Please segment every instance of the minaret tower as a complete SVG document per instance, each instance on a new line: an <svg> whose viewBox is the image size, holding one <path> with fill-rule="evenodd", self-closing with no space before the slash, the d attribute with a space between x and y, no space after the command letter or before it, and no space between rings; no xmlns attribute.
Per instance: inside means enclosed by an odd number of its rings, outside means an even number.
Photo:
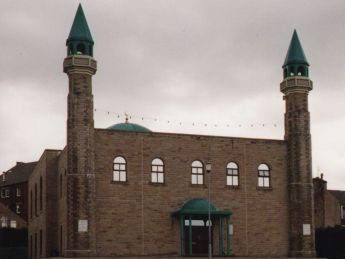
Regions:
<svg viewBox="0 0 345 259"><path fill-rule="evenodd" d="M313 88L308 71L309 66L297 34L295 29L283 67L284 80L280 85L280 90L284 95L284 99L286 103L285 122L285 139L287 143L288 186L289 194L289 245L289 257L311 257L315 256L314 238L313 199L312 166L310 124L310 115L308 109L308 93Z"/></svg>
<svg viewBox="0 0 345 259"><path fill-rule="evenodd" d="M68 257L88 257L96 255L95 234L95 191L94 140L93 100L92 89L92 77L95 73L97 68L97 64L93 57L93 47L94 43L81 5L79 4L69 36L66 42L67 48L67 55L63 64L64 72L68 75L69 81L67 133L67 198L66 249L63 254Z"/></svg>

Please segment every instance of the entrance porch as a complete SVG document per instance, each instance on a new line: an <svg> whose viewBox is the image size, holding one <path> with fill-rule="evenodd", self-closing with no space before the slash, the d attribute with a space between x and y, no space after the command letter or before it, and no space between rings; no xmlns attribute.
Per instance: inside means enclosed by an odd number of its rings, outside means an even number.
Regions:
<svg viewBox="0 0 345 259"><path fill-rule="evenodd" d="M213 254L217 254L219 256L228 256L232 255L230 230L231 226L230 224L231 212L228 210L222 210L217 208L204 199L191 199L184 204L181 208L172 213L172 217L179 219L180 229L180 256L207 256L208 252L208 231L211 226L211 241ZM208 217L209 207L210 209L211 222L208 221Z"/></svg>

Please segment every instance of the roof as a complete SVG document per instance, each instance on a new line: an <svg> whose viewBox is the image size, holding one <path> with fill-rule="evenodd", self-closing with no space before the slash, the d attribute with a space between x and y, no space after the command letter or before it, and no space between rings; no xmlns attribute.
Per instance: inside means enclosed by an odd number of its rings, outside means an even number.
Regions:
<svg viewBox="0 0 345 259"><path fill-rule="evenodd" d="M228 210L222 210L217 208L213 205L208 202L207 200L199 198L197 198L189 200L182 205L182 207L172 213L173 216L182 215L206 215L208 214L209 206L210 208L211 215L231 215L232 213Z"/></svg>
<svg viewBox="0 0 345 259"><path fill-rule="evenodd" d="M335 190L328 190L328 192L330 192L337 200L338 198L339 203L344 206L345 206L345 191Z"/></svg>
<svg viewBox="0 0 345 259"><path fill-rule="evenodd" d="M0 182L0 186L5 186L18 183L27 182L29 178L37 163L38 162L31 162L27 163L21 162L17 162L17 164L6 172L6 181L2 181L2 177L1 176Z"/></svg>
<svg viewBox="0 0 345 259"><path fill-rule="evenodd" d="M298 36L296 30L294 30L292 38L288 50L283 66L284 68L286 65L295 64L304 64L309 66L309 64L304 53L303 49Z"/></svg>
<svg viewBox="0 0 345 259"><path fill-rule="evenodd" d="M88 26L83 10L81 4L79 4L70 32L68 37L67 42L72 41L85 41L89 42L93 44L94 42L92 38L91 33Z"/></svg>
<svg viewBox="0 0 345 259"><path fill-rule="evenodd" d="M126 121L125 123L121 123L115 124L107 128L107 129L117 131L134 132L139 132L143 133L152 132L152 131L145 127L138 124L132 123L130 123Z"/></svg>

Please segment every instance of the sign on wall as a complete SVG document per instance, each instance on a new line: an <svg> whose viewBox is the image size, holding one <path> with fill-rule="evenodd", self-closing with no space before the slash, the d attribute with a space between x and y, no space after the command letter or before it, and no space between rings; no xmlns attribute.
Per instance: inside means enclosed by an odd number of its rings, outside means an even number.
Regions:
<svg viewBox="0 0 345 259"><path fill-rule="evenodd" d="M79 220L78 223L78 232L87 232L88 230L88 220Z"/></svg>

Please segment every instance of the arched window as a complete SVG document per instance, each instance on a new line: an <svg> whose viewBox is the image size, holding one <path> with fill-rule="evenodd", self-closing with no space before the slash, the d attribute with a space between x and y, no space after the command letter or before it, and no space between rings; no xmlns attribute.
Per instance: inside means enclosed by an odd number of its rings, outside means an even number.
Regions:
<svg viewBox="0 0 345 259"><path fill-rule="evenodd" d="M126 161L124 157L118 156L117 158L116 156L113 162L113 181L120 182L125 182L127 181L126 172L127 170L126 165Z"/></svg>
<svg viewBox="0 0 345 259"><path fill-rule="evenodd" d="M203 180L204 170L203 165L200 161L196 160L192 162L191 167L192 174L191 175L191 183L194 184L203 184Z"/></svg>
<svg viewBox="0 0 345 259"><path fill-rule="evenodd" d="M81 54L81 55L85 54L85 48L84 44L80 43L77 45L77 50L76 54Z"/></svg>
<svg viewBox="0 0 345 259"><path fill-rule="evenodd" d="M233 162L231 162L227 164L227 185L230 186L238 186L239 184L239 172L237 164Z"/></svg>
<svg viewBox="0 0 345 259"><path fill-rule="evenodd" d="M258 168L258 187L263 187L267 188L270 187L270 170L268 166L269 165L264 164L260 164Z"/></svg>
<svg viewBox="0 0 345 259"><path fill-rule="evenodd" d="M294 67L292 66L289 67L290 72L290 76L294 76L295 74Z"/></svg>
<svg viewBox="0 0 345 259"><path fill-rule="evenodd" d="M284 70L284 78L286 78L288 74L288 72L286 71L288 71L286 67Z"/></svg>
<svg viewBox="0 0 345 259"><path fill-rule="evenodd" d="M303 66L299 66L301 67L298 67L297 74L299 76L305 76L305 70Z"/></svg>
<svg viewBox="0 0 345 259"><path fill-rule="evenodd" d="M154 158L156 159L152 160L151 169L151 182L154 183L164 183L164 164L162 160L158 158Z"/></svg>

